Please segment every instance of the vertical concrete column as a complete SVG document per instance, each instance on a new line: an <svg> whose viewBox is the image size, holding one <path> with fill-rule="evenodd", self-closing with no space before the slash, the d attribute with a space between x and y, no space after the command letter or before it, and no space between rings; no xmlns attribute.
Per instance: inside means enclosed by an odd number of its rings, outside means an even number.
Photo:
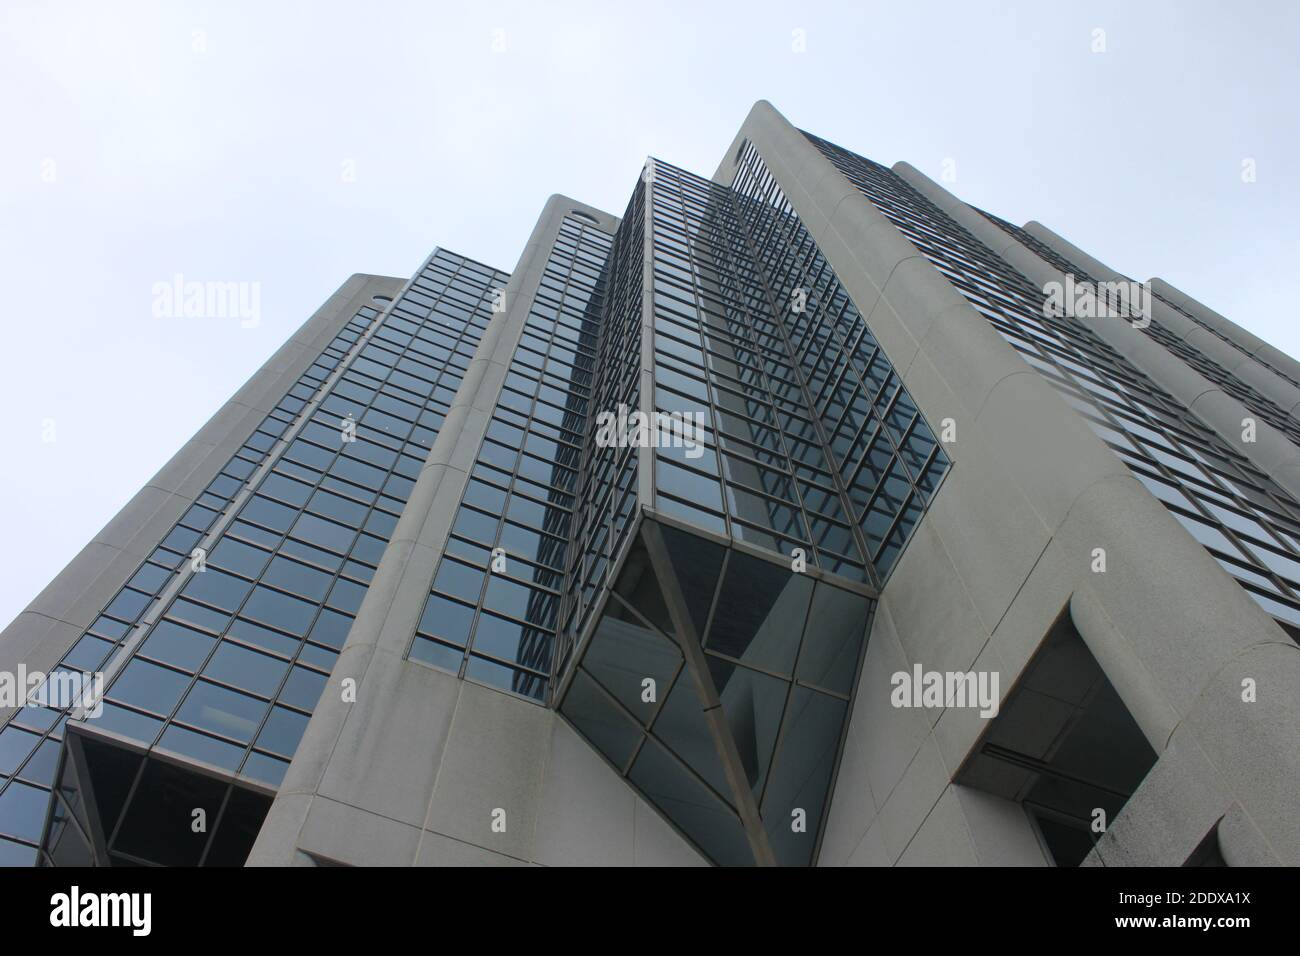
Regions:
<svg viewBox="0 0 1300 956"><path fill-rule="evenodd" d="M479 344L373 578L337 662L252 851L249 864L288 864L299 849L298 838L316 799L328 794L332 813L341 805L359 809L358 821L376 818L387 831L406 826L416 833L427 818L438 762L462 682L406 660L406 653L426 601L461 498L542 278L548 257L565 215L574 209L592 217L611 233L618 227L616 218L557 194L548 201L503 292L507 309L492 321ZM401 739L399 727L424 727L421 758L412 761L411 741Z"/></svg>
<svg viewBox="0 0 1300 956"><path fill-rule="evenodd" d="M1152 290L1184 310L1209 328L1223 336L1250 355L1268 374L1281 377L1292 384L1300 380L1300 362L1276 348L1162 279L1154 277L1148 280ZM1293 406L1286 410L1294 416L1296 412Z"/></svg>
<svg viewBox="0 0 1300 956"><path fill-rule="evenodd" d="M1192 547L1171 517L1133 499L1150 497L1134 482L1099 482L1080 498L1055 537L1084 551L1104 544L1111 564L1107 574L1080 577L1069 604L1073 621L1161 759L1102 840L1092 862L1104 865L1181 865L1219 818L1232 813L1233 825L1219 830L1225 851L1260 863L1294 857L1300 847L1286 836L1286 818L1295 808L1269 785L1250 786L1238 768L1259 782L1300 759L1294 728L1300 687L1293 674L1300 661L1293 643L1220 570L1199 546ZM1065 279L1060 272L938 185L904 163L893 169L958 223L1037 284ZM1190 405L1221 393L1150 339L1118 321L1084 322ZM1054 249L1095 276L1115 276L1114 271L1069 245L1057 244ZM1242 681L1267 681L1270 688L1252 702L1242 700ZM1234 743L1231 723L1250 736L1251 746ZM1265 837L1251 815L1270 820ZM1273 446L1286 456L1289 445L1275 442Z"/></svg>
<svg viewBox="0 0 1300 956"><path fill-rule="evenodd" d="M1285 434L1272 426L1146 334L1125 321L1103 317L1081 317L1075 320L1096 334L1183 403L1229 445L1268 474L1290 494L1300 500L1300 451ZM1065 275L981 216L946 190L907 164L899 163L894 170L912 186L1041 289L1049 282L1065 283ZM1032 222L1025 230L1096 278L1121 278L1118 273ZM1244 441L1246 421L1254 422L1254 441ZM1177 314L1157 300L1155 308Z"/></svg>
<svg viewBox="0 0 1300 956"><path fill-rule="evenodd" d="M1153 297L1151 304L1153 319L1241 382L1272 402L1284 413L1294 417L1293 410L1300 406L1300 388L1275 373L1161 300ZM1129 281L1127 277L1092 257L1040 223L1030 222L1023 227L1025 231L1048 247L1085 270L1097 281Z"/></svg>
<svg viewBox="0 0 1300 956"><path fill-rule="evenodd" d="M848 749L827 825L859 847L853 853L883 862L992 862L989 835L1020 832L996 822L950 781L988 725L955 708L920 713L888 706L889 674L919 664L936 670L997 670L1005 696L1064 607L1071 607L1080 632L1159 754L1184 726L1211 763L1190 777L1190 787L1227 787L1272 848L1294 854L1300 845L1284 820L1300 810L1295 794L1262 778L1231 773L1233 736L1245 733L1261 741L1258 752L1289 766L1297 753L1285 717L1297 694L1278 685L1279 700L1268 708L1237 708L1220 681L1236 660L1275 657L1279 673L1300 663L1300 652L1135 478L1065 402L869 201L767 103L757 104L715 178L729 182L739 144L750 139L853 299L927 420L954 419L958 440L945 446L954 465L883 590L877 626L868 645ZM1163 820L1179 818L1178 797L1154 787L1142 803ZM1162 840L1160 829L1145 825L1127 843L1152 847ZM1232 731L1197 716L1211 710L1231 713ZM1105 573L1092 570L1097 547L1108 555ZM1186 368L1152 341L1147 343L1165 360ZM1000 239L998 249L1031 262ZM1034 860L1038 850L1025 846L1023 862ZM1053 275L1033 264L1039 279Z"/></svg>

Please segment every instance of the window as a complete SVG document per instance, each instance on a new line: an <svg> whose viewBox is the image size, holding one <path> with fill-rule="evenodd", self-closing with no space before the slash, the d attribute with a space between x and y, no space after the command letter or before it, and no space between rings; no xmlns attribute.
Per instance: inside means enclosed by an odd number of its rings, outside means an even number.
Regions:
<svg viewBox="0 0 1300 956"><path fill-rule="evenodd" d="M953 781L1021 803L1033 821L1048 855L1060 866L1077 866L1091 850L1095 835L1091 829L1095 808L1103 809L1109 826L1157 759L1154 751L1075 628L1067 610L1063 612L1003 702L998 713Z"/></svg>

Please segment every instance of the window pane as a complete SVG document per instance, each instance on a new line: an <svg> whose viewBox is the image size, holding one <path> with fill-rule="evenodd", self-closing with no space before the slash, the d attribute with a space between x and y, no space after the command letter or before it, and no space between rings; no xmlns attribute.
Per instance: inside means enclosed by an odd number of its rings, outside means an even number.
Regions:
<svg viewBox="0 0 1300 956"><path fill-rule="evenodd" d="M304 731L309 718L305 715L278 706L273 707L264 727L257 740L256 747L292 758Z"/></svg>
<svg viewBox="0 0 1300 956"><path fill-rule="evenodd" d="M305 635L316 611L315 605L266 588L258 585L253 591L243 610L243 614L258 621L300 636Z"/></svg>
<svg viewBox="0 0 1300 956"><path fill-rule="evenodd" d="M264 581L300 596L314 600L321 600L328 591L331 578L328 574L282 557L276 557L271 563L263 577Z"/></svg>
<svg viewBox="0 0 1300 956"><path fill-rule="evenodd" d="M224 610L234 612L252 587L252 583L215 569L209 569L193 574L181 593L187 597Z"/></svg>
<svg viewBox="0 0 1300 956"><path fill-rule="evenodd" d="M204 676L267 697L274 696L288 667L287 662L224 641L203 670Z"/></svg>
<svg viewBox="0 0 1300 956"><path fill-rule="evenodd" d="M325 676L295 665L279 696L281 701L295 707L310 711L314 709L327 680Z"/></svg>
<svg viewBox="0 0 1300 956"><path fill-rule="evenodd" d="M129 663L114 682L108 694L112 699L123 702L163 715L170 714L191 678L171 670L137 658Z"/></svg>
<svg viewBox="0 0 1300 956"><path fill-rule="evenodd" d="M155 626L141 648L141 653L158 660L192 672L203 663L215 642L214 638L165 619Z"/></svg>
<svg viewBox="0 0 1300 956"><path fill-rule="evenodd" d="M246 743L252 739L268 706L262 701L200 680L187 696L178 714L178 719L197 727Z"/></svg>

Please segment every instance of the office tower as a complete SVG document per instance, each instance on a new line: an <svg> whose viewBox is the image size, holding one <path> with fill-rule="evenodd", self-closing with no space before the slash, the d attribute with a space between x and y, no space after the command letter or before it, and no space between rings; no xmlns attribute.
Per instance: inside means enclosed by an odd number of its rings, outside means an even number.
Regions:
<svg viewBox="0 0 1300 956"><path fill-rule="evenodd" d="M964 203L905 163L886 167L794 127L763 101L756 104L711 180L651 159L620 218L558 195L549 200L510 275L440 250L410 282L355 276L2 636L3 669L103 672L106 691L71 708L14 707L1 736L0 844L9 862L309 865L610 864L673 865L1228 865L1300 863L1297 720L1300 715L1300 365L1164 282L1135 283L1035 222L1020 227Z"/></svg>

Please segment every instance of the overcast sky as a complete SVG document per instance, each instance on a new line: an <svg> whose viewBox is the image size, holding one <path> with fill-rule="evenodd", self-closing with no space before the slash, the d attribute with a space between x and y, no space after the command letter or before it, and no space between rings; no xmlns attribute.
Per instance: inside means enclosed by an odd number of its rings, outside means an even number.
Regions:
<svg viewBox="0 0 1300 956"><path fill-rule="evenodd" d="M710 176L754 100L766 97L795 124L886 164L905 159L933 177L954 169L956 194L1018 223L1035 218L1135 279L1160 276L1295 356L1300 350L1293 283L1299 258L1300 5L1290 2L1055 2L446 4L427 2L38 2L0 1L0 276L6 348L0 351L0 408L7 438L0 478L0 627L18 612L305 319L354 271L407 277L436 245L510 270L547 196L558 191L619 215L647 154ZM155 284L188 281L247 283L258 295L258 321L155 315Z"/></svg>

